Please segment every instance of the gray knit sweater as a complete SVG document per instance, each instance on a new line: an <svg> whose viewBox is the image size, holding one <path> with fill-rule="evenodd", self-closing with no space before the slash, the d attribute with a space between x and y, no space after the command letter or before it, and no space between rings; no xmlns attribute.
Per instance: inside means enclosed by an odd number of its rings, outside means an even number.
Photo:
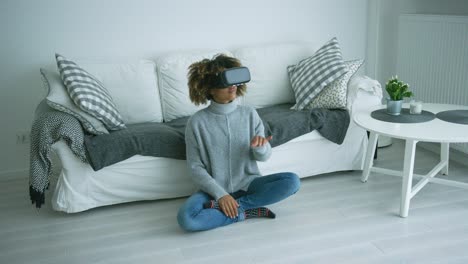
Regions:
<svg viewBox="0 0 468 264"><path fill-rule="evenodd" d="M271 154L271 147L269 143L261 147L251 147L250 143L254 136L258 135L264 137L264 126L256 110L251 107L238 105L235 101L227 104L221 104L211 101L210 106L195 113L188 121L185 137L188 170L196 184L205 192L213 196L216 200L229 193L247 189L251 181L260 175L256 161L266 161Z"/></svg>

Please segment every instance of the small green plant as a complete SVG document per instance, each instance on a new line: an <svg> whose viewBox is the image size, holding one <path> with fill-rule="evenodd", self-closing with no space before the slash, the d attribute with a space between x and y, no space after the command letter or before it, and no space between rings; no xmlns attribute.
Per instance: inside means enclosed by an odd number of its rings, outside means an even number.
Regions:
<svg viewBox="0 0 468 264"><path fill-rule="evenodd" d="M413 94L409 89L409 85L399 80L398 81L398 76L394 76L396 77L391 77L386 84L385 88L390 97L391 100L396 101L403 100L403 98L413 96Z"/></svg>

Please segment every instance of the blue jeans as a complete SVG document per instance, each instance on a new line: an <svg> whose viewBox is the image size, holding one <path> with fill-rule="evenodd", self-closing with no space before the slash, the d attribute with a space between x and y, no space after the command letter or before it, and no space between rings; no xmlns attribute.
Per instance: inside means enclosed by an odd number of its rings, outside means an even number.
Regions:
<svg viewBox="0 0 468 264"><path fill-rule="evenodd" d="M264 206L278 202L297 192L300 186L300 181L298 176L294 173L284 172L256 178L250 184L247 191L238 191L231 194L239 205L237 217L231 218L225 215L221 210L215 209L204 209L202 204L214 199L214 198L204 192L199 191L190 196L186 202L182 206L179 210L177 218L178 222L182 229L189 231L198 231L207 230L245 220L245 216L244 211L250 209Z"/></svg>

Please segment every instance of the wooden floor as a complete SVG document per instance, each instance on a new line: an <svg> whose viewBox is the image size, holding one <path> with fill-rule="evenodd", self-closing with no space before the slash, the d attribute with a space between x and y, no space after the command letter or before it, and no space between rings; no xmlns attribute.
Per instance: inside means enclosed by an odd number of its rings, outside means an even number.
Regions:
<svg viewBox="0 0 468 264"><path fill-rule="evenodd" d="M49 205L39 211L32 207L27 199L27 179L0 181L0 263L59 263L63 264L84 263L270 263L468 263L468 190L429 183L410 203L409 218L398 217L402 178L372 174L367 183L360 182L360 172L342 172L302 179L301 189L296 195L287 200L270 207L277 215L276 219L255 219L205 232L185 233L179 229L175 217L178 209L184 199L132 203L95 209L71 215L52 211ZM392 146L380 149L377 165L388 168L398 169L402 167L403 144L395 140ZM426 174L436 162L437 155L419 148L416 155L416 173ZM452 162L448 178L468 182L468 165Z"/></svg>

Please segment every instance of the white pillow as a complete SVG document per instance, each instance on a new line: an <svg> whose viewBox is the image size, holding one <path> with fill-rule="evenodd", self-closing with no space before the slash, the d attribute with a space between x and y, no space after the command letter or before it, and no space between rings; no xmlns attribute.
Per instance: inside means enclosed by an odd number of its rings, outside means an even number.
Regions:
<svg viewBox="0 0 468 264"><path fill-rule="evenodd" d="M69 114L73 116L78 119L81 123L85 131L94 135L107 134L109 133L102 122L89 114L80 109L78 106L76 106L70 97L65 87L59 74L55 72L40 68L40 71L43 82L47 89L48 93L46 99L46 103L52 108Z"/></svg>
<svg viewBox="0 0 468 264"><path fill-rule="evenodd" d="M160 96L158 90L156 71L154 62L146 60L123 62L95 61L87 60L79 61L81 66L100 80L107 89L120 113L125 124L130 124L146 122L163 122Z"/></svg>
<svg viewBox="0 0 468 264"><path fill-rule="evenodd" d="M167 122L179 118L192 115L199 110L205 108L208 104L196 106L190 101L188 84L188 68L192 63L200 61L204 59L212 59L217 54L222 53L229 56L233 56L230 52L221 50L212 50L210 51L195 51L183 53L169 54L162 57L157 60L157 68L159 80L159 85L161 96L164 121Z"/></svg>
<svg viewBox="0 0 468 264"><path fill-rule="evenodd" d="M280 44L241 48L233 51L234 56L239 59L244 66L248 67L251 73L251 80L247 85L247 92L244 96L245 104L258 108L285 103L294 103L295 99L293 91L290 84L287 70L287 66L296 63L300 60L313 54L318 46L310 43L284 43Z"/></svg>

